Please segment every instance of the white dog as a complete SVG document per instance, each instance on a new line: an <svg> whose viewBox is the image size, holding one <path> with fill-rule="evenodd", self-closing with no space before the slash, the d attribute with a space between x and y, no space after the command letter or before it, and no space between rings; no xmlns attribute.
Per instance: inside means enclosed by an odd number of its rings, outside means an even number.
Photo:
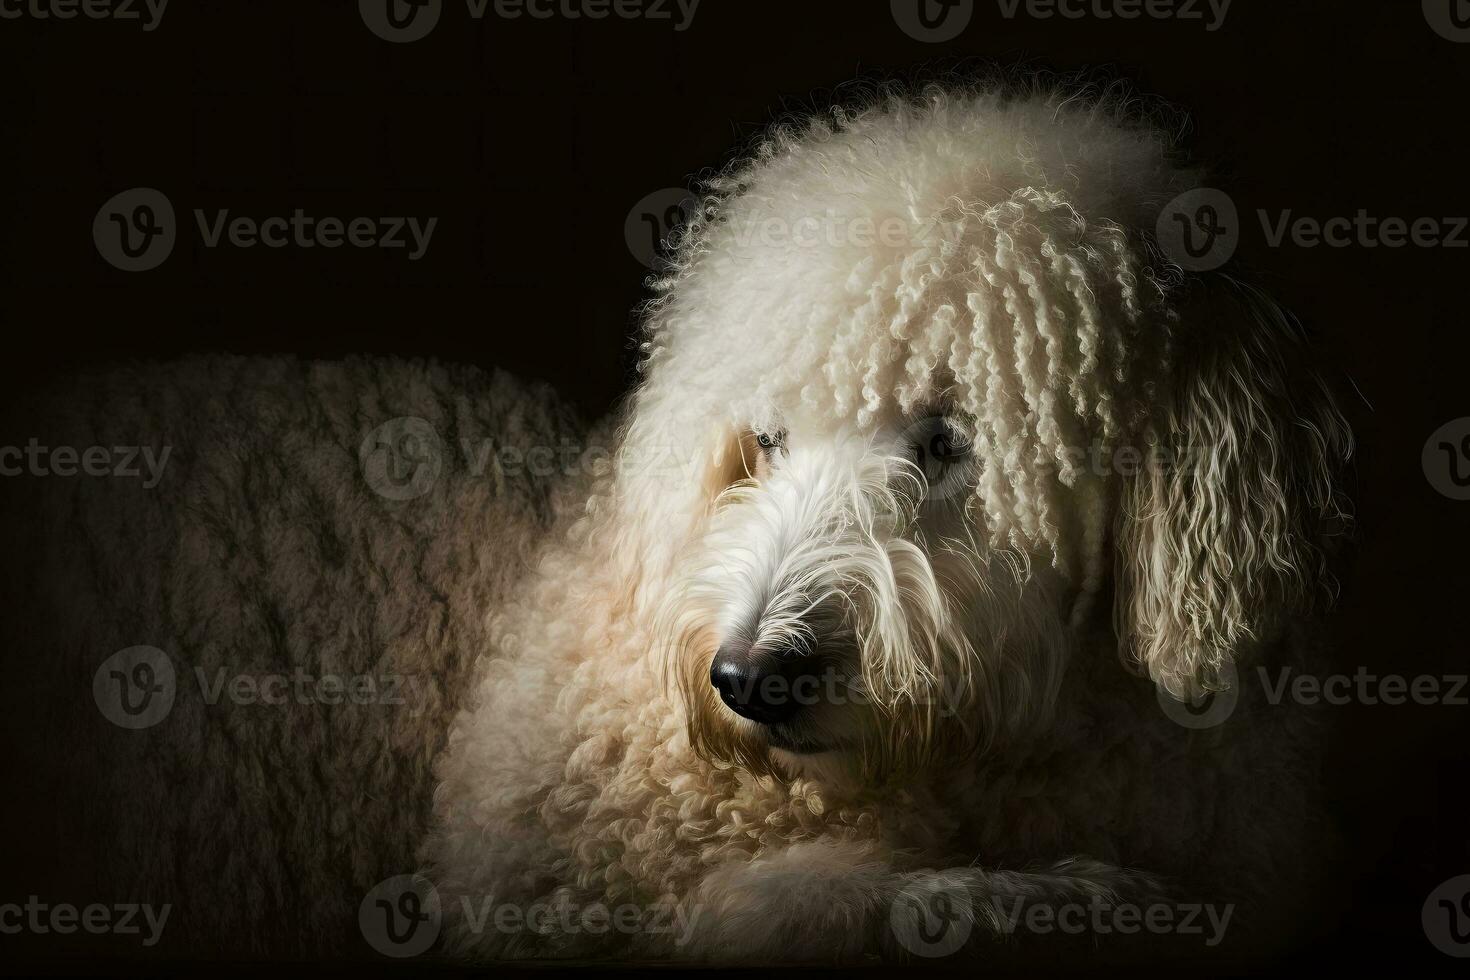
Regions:
<svg viewBox="0 0 1470 980"><path fill-rule="evenodd" d="M1270 702L1239 663L1299 662L1312 648L1302 615L1330 592L1325 537L1343 522L1331 473L1348 452L1348 433L1288 321L1250 288L1183 275L1150 246L1160 209L1199 178L1172 163L1170 138L1111 102L1046 94L925 92L771 131L745 160L713 179L647 314L643 381L629 407L612 469L591 492L586 511L495 625L495 642L441 764L435 831L425 849L450 951L480 957L613 955L781 961L995 949L994 939L1086 930L1133 905L1190 941L1183 920L1194 906L1206 944L1265 941L1312 878L1312 750L1296 711ZM1197 728L1169 705L1213 691L1238 700L1223 724Z"/></svg>

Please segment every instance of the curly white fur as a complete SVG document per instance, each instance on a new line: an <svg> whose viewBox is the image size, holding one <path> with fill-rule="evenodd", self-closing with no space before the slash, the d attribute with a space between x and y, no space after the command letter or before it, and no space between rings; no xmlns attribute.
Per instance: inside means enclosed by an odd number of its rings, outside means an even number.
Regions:
<svg viewBox="0 0 1470 980"><path fill-rule="evenodd" d="M1119 668L1115 652L1176 695L1220 688L1225 666L1241 656L1302 656L1280 630L1326 582L1323 523L1338 512L1330 475L1348 440L1324 387L1292 380L1305 371L1294 331L1251 291L1185 279L1151 251L1146 233L1160 206L1197 179L1171 162L1171 139L1115 102L1059 94L925 91L771 131L744 161L712 179L647 312L643 381L627 412L615 467L591 489L586 512L497 621L476 689L441 761L435 832L423 851L444 904L448 949L470 955L688 955L711 959L837 958L898 951L887 923L894 898L920 878L966 890L985 934L991 899L1169 893L1251 904L1249 921L1306 877L1307 852L1293 842L1311 811L1308 752L1292 712L1258 706L1247 695L1226 730L1191 736L1157 711L1151 686ZM834 669L860 697L825 699L799 735L823 751L788 751L722 705L707 680L716 647L732 640L833 651ZM488 899L501 903L681 910L689 931L507 931L482 928L463 911ZM913 432L934 420L974 446L969 461L941 479L915 461ZM1130 447L1157 450L1168 463L1136 475L1086 462Z"/></svg>

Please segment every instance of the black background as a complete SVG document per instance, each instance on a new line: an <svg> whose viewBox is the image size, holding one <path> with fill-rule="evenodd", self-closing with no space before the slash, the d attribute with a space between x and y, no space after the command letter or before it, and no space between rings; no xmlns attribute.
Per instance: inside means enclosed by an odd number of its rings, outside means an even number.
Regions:
<svg viewBox="0 0 1470 980"><path fill-rule="evenodd" d="M974 71L989 64L1119 77L1190 112L1189 145L1240 205L1243 240L1234 262L1304 320L1323 346L1326 368L1342 380L1361 445L1353 475L1360 529L1334 626L1342 671L1440 675L1467 673L1465 552L1470 505L1441 497L1424 477L1420 449L1440 424L1470 414L1465 304L1470 248L1457 248L1270 247L1254 215L1440 217L1470 215L1466 181L1470 50L1431 31L1418 4L1235 0L1217 31L1198 20L1004 19L995 0L977 0L971 25L954 41L927 45L899 30L885 0L814 3L703 0L685 31L667 19L470 19L463 0L448 0L436 30L415 44L388 44L367 30L353 2L172 2L156 31L117 21L0 20L0 140L5 174L0 232L0 310L10 398L76 364L214 350L327 357L361 352L421 356L499 366L553 383L593 418L611 409L630 381L631 332L648 273L624 240L629 209L651 192L687 185L783 112L825 105L844 82ZM1333 801L1350 840L1339 873L1341 907L1301 910L1307 961L1456 966L1425 942L1419 908L1435 884L1470 870L1467 706L1334 707ZM203 247L190 215L195 207L241 215L438 216L426 257L410 263L402 250ZM128 274L110 267L93 247L91 221L105 199L135 185L161 189L180 215L180 244L158 270Z"/></svg>

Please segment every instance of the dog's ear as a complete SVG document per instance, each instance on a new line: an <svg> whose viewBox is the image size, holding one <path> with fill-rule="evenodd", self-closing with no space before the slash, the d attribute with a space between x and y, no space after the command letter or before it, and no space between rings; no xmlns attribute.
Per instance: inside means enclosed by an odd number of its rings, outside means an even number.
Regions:
<svg viewBox="0 0 1470 980"><path fill-rule="evenodd" d="M1170 377L1146 432L1150 462L1129 478L1118 512L1115 623L1124 656L1175 696L1188 697L1229 686L1220 673L1251 644L1268 641L1287 616L1303 613L1333 587L1326 561L1327 538L1344 530L1346 520L1336 482L1337 472L1351 450L1351 435L1326 385L1307 363L1306 346L1296 325L1262 293L1222 278L1192 283L1176 324Z"/></svg>

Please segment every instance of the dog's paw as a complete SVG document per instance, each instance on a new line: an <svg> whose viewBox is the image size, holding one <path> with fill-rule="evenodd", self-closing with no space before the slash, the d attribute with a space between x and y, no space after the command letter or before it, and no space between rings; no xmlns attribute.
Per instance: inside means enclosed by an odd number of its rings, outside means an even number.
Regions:
<svg viewBox="0 0 1470 980"><path fill-rule="evenodd" d="M770 963L795 961L851 964L878 949L877 928L886 912L885 892L892 873L869 845L848 845L822 841L800 843L748 862L731 863L707 875L685 915L692 925L680 955L711 962Z"/></svg>
<svg viewBox="0 0 1470 980"><path fill-rule="evenodd" d="M1164 891L1155 878L1080 856L1062 861L1045 868L1023 871L990 871L974 866L896 874L889 904L889 928L883 943L884 958L976 956L998 951L1034 934L1074 935L1092 911L1144 907L1162 899Z"/></svg>

